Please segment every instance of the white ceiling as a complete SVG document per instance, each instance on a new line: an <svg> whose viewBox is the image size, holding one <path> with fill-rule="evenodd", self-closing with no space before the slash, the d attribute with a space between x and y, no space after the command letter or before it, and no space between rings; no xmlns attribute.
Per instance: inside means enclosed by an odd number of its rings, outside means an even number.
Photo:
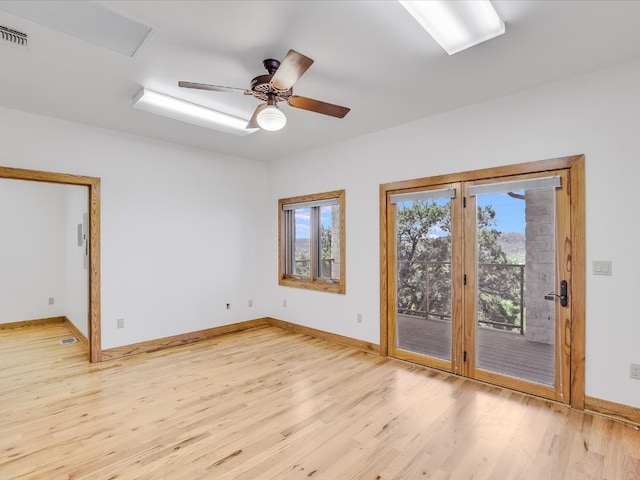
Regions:
<svg viewBox="0 0 640 480"><path fill-rule="evenodd" d="M100 1L108 8L153 28L153 33L135 57L131 58L1 11L4 1L0 1L0 25L29 34L27 51L0 45L0 102L3 106L257 160L269 161L386 128L640 57L640 1L591 1L493 0L494 7L507 26L505 35L449 57L396 1ZM251 96L178 88L178 80L246 88L253 77L264 74L262 59L281 58L292 48L316 60L295 85L296 94L352 108L344 120L283 106L289 122L281 132L260 132L240 137L182 123L131 108L133 97L144 87L249 118L259 102Z"/></svg>

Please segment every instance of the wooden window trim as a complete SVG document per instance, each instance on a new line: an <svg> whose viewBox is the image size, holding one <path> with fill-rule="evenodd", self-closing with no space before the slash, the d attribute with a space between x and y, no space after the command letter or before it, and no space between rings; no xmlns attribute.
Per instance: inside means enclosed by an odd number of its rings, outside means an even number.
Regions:
<svg viewBox="0 0 640 480"><path fill-rule="evenodd" d="M337 190L328 192L278 199L278 250L279 254L278 265L278 279L279 285L298 288L342 294L346 294L346 225L345 190ZM285 220L283 207L290 204L319 201L338 198L340 213L339 225L340 231L340 279L330 282L320 278L296 278L287 274L287 263L292 261L288 256L291 251L290 239L291 227ZM312 235L311 240L311 251L315 252L317 248L317 239Z"/></svg>

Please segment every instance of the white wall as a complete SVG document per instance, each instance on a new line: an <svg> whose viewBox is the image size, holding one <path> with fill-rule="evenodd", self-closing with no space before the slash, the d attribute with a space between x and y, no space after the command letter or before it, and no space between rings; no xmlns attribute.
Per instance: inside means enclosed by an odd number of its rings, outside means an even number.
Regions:
<svg viewBox="0 0 640 480"><path fill-rule="evenodd" d="M57 185L6 179L0 179L0 323L5 323L53 317L64 315L65 296L64 281L64 231L65 197L64 190ZM54 304L50 305L48 299L54 297Z"/></svg>
<svg viewBox="0 0 640 480"><path fill-rule="evenodd" d="M264 316L267 312L264 288L257 279L261 263L260 242L266 227L265 208L267 167L261 163L145 139L17 111L0 108L0 130L3 140L0 165L14 167L79 174L101 178L101 247L102 349L193 331ZM125 318L125 329L116 329L117 318ZM248 308L248 299L254 299L254 308ZM226 303L232 303L232 309L226 310Z"/></svg>
<svg viewBox="0 0 640 480"><path fill-rule="evenodd" d="M270 314L277 318L375 343L379 343L379 227L378 186L382 183L584 153L586 157L586 199L587 293L586 395L634 406L640 408L640 382L629 379L629 362L640 363L640 321L634 301L640 290L640 254L634 228L639 164L640 62L633 62L577 78L422 120L270 164L270 205L274 206L278 198L345 188L347 217L347 295L339 295L277 286L277 214L275 206L270 211L270 257L265 280L270 286ZM591 276L592 260L613 260L612 277ZM356 323L356 313L363 313L363 324ZM282 299L287 299L287 308L282 307Z"/></svg>
<svg viewBox="0 0 640 480"><path fill-rule="evenodd" d="M78 224L83 224L83 216L88 210L88 187L84 186L64 185L58 185L65 191L64 246L64 274L65 302L64 309L65 315L85 337L89 339L88 316L89 292L89 281L88 270L85 266L84 260L85 254L85 246L78 246L77 229Z"/></svg>

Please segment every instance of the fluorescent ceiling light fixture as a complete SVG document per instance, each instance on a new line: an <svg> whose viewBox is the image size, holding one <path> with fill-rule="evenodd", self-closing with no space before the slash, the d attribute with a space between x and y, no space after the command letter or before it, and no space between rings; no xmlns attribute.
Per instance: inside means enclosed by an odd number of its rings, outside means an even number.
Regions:
<svg viewBox="0 0 640 480"><path fill-rule="evenodd" d="M439 44L451 55L505 33L505 24L499 17L491 4L490 0L426 0L422 1L398 0L402 5Z"/></svg>
<svg viewBox="0 0 640 480"><path fill-rule="evenodd" d="M134 99L134 108L203 127L237 135L247 135L259 129L247 129L248 120L236 117L173 97L162 94L143 88Z"/></svg>
<svg viewBox="0 0 640 480"><path fill-rule="evenodd" d="M259 126L263 129L269 131L277 131L283 128L286 123L286 117L282 111L275 105L268 105L260 111L256 119Z"/></svg>

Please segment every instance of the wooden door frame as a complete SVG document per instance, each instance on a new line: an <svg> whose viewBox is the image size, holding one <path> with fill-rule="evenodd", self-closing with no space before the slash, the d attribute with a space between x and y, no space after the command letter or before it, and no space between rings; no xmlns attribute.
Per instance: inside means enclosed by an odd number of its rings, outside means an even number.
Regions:
<svg viewBox="0 0 640 480"><path fill-rule="evenodd" d="M101 327L100 304L100 178L60 173L30 170L0 166L0 178L31 181L69 185L84 186L88 187L89 254L89 297L88 301L89 321L89 357L91 362L101 362Z"/></svg>
<svg viewBox="0 0 640 480"><path fill-rule="evenodd" d="M433 185L512 176L521 174L534 173L564 169L569 171L571 202L570 209L572 242L571 249L571 261L572 283L570 288L571 312L570 326L571 346L570 373L570 406L583 411L585 396L585 301L586 265L585 234L585 211L584 154L544 160L464 172L389 183L380 185L380 318L380 354L385 356L389 355L389 337L388 333L390 288L388 283L390 258L393 253L390 249L388 238L389 230L394 226L388 224L388 215L389 196L401 190L426 187Z"/></svg>

